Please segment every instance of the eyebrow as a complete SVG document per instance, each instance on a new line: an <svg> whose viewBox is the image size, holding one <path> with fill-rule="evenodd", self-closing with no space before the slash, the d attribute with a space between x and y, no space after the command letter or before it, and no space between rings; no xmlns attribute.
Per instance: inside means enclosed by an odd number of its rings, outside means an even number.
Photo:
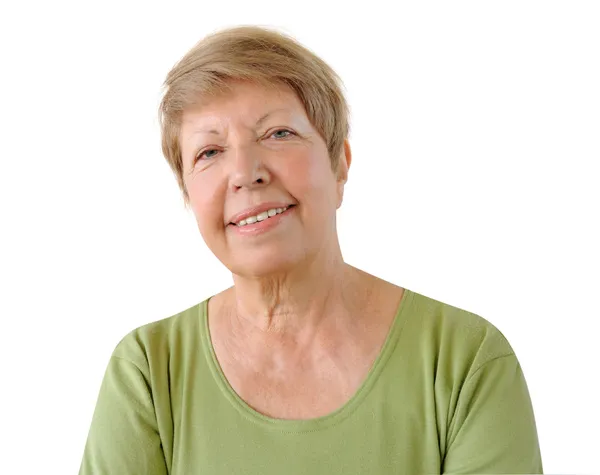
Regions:
<svg viewBox="0 0 600 475"><path fill-rule="evenodd" d="M255 124L255 128L259 126L269 117L276 112L287 111L289 110L285 108L279 108L270 111L265 114L259 118ZM212 129L201 128L194 130L193 135L196 135L200 133L206 133L210 134L219 135L219 131Z"/></svg>

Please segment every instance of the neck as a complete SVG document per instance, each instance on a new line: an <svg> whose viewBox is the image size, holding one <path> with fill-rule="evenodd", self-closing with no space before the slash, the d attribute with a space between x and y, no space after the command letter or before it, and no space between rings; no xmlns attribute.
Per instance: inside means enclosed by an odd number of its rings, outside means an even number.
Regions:
<svg viewBox="0 0 600 475"><path fill-rule="evenodd" d="M261 333L283 336L289 335L301 339L303 335L310 335L327 319L339 319L352 314L357 307L361 298L370 287L364 283L369 275L344 262L338 247L338 252L324 254L330 257L319 256L283 274L252 278L234 275L234 286L230 290L230 314L238 327L245 327Z"/></svg>

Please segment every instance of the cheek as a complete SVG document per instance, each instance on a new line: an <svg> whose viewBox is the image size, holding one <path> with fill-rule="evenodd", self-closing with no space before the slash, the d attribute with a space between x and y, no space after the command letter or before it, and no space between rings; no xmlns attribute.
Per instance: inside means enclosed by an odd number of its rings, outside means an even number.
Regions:
<svg viewBox="0 0 600 475"><path fill-rule="evenodd" d="M188 192L190 200L190 204L195 215L200 230L203 235L214 227L216 223L223 224L223 205L221 195L214 183L207 177L202 177L202 179L198 178L188 184Z"/></svg>
<svg viewBox="0 0 600 475"><path fill-rule="evenodd" d="M328 194L330 186L332 182L332 177L329 159L326 154L304 151L295 155L291 160L286 160L280 172L285 177L289 192L301 202L303 198L318 197L323 197Z"/></svg>

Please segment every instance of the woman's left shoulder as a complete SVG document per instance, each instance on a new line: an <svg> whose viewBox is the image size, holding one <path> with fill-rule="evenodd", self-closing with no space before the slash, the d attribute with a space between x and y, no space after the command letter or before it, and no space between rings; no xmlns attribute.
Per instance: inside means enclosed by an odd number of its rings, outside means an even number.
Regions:
<svg viewBox="0 0 600 475"><path fill-rule="evenodd" d="M408 331L417 331L422 342L431 346L431 350L438 354L445 353L454 358L460 357L472 362L483 362L509 355L514 355L514 351L508 340L499 328L483 316L473 312L412 291L407 291L410 305L410 317L407 323Z"/></svg>

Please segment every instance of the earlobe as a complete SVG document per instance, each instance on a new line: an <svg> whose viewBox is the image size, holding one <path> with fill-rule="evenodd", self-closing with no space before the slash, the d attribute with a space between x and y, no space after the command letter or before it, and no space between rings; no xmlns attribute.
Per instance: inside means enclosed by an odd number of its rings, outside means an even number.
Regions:
<svg viewBox="0 0 600 475"><path fill-rule="evenodd" d="M338 198L337 205L336 209L339 209L341 206L343 201L344 191L344 183L340 183L338 186Z"/></svg>

